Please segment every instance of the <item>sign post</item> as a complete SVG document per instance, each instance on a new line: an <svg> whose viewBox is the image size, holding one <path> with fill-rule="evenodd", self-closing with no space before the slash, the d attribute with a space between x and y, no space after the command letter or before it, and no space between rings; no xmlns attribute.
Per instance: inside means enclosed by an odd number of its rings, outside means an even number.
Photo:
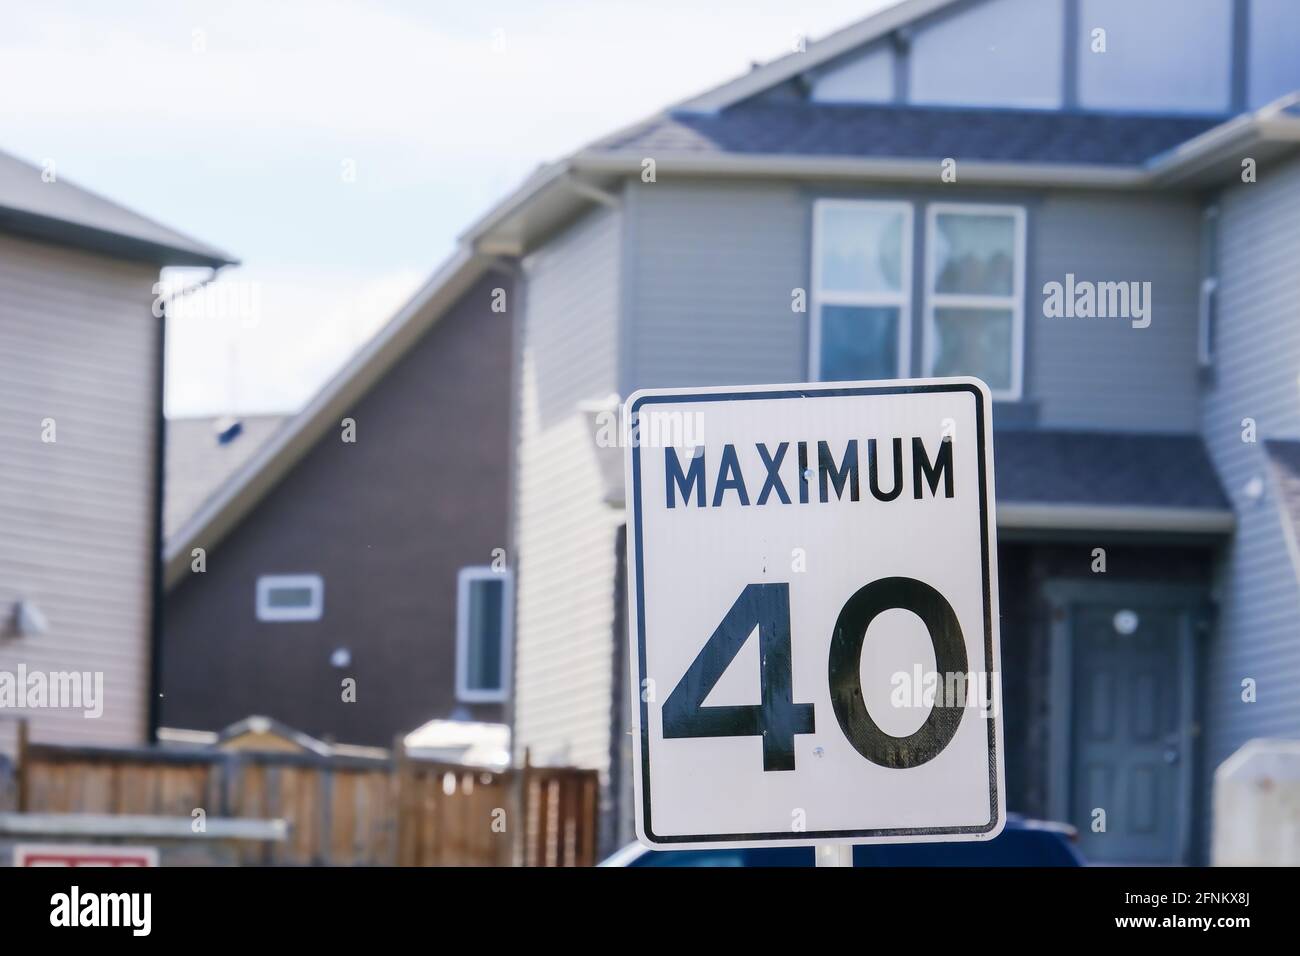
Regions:
<svg viewBox="0 0 1300 956"><path fill-rule="evenodd" d="M826 844L818 844L816 847L815 862L816 867L853 867L852 845Z"/></svg>
<svg viewBox="0 0 1300 956"><path fill-rule="evenodd" d="M1004 826L996 555L990 402L987 386L975 379L932 380L640 391L627 400L628 579L637 834L644 844L661 849L719 846L815 845L817 865L851 866L853 843L991 840Z"/></svg>

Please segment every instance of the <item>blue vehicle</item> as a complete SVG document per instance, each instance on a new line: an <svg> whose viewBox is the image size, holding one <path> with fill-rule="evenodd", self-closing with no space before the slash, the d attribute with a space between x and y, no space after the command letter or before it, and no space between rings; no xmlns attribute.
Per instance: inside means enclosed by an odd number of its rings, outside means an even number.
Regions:
<svg viewBox="0 0 1300 956"><path fill-rule="evenodd" d="M1009 813L1003 833L991 841L962 843L928 843L860 845L853 848L854 867L913 867L946 866L999 867L1005 866L1074 867L1087 865L1076 846L1077 834L1074 828L1064 824L1029 819ZM814 867L814 849L810 847L725 848L673 851L655 851L635 843L622 848L599 865L613 867Z"/></svg>

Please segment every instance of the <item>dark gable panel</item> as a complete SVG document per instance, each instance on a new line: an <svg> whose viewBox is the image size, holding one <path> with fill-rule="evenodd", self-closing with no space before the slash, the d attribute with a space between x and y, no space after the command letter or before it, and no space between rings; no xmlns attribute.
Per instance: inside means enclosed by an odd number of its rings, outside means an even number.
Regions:
<svg viewBox="0 0 1300 956"><path fill-rule="evenodd" d="M348 413L356 422L357 442L346 445L334 426L208 557L206 574L192 574L169 594L165 611L163 725L215 730L251 714L266 714L307 733L341 742L384 745L429 719L454 715L493 722L504 718L499 704L458 704L455 698L456 576L461 566L490 564L494 548L505 548L507 528L510 374L510 315L491 311L492 289L511 285L504 277L490 274L474 286ZM257 622L253 596L258 575L312 573L324 578L324 615L318 622ZM331 667L330 655L337 646L349 648L353 662L346 668ZM357 679L356 703L341 701L342 678Z"/></svg>

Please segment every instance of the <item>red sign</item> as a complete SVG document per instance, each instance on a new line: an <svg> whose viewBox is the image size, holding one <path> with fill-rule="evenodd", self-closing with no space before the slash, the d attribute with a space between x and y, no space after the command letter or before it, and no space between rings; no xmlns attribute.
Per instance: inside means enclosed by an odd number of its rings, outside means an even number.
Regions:
<svg viewBox="0 0 1300 956"><path fill-rule="evenodd" d="M14 867L158 867L157 848L95 845L41 844L18 844L14 850Z"/></svg>

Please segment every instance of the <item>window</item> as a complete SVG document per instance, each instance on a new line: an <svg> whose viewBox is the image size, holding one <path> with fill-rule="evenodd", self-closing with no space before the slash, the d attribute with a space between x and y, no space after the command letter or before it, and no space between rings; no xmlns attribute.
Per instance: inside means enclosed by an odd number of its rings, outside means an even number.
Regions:
<svg viewBox="0 0 1300 956"><path fill-rule="evenodd" d="M1219 211L1216 206L1210 206L1204 211L1201 241L1201 280L1199 304L1198 343L1198 357L1201 367L1209 367L1213 363L1215 351L1218 311L1218 233Z"/></svg>
<svg viewBox="0 0 1300 956"><path fill-rule="evenodd" d="M984 379L996 399L1017 400L1021 393L1024 311L1025 213L1021 207L933 203L927 209L927 265L924 346L926 374L936 376L971 375Z"/></svg>
<svg viewBox="0 0 1300 956"><path fill-rule="evenodd" d="M812 379L824 381L897 378L909 367L912 266L912 207L907 202L820 200L814 206L813 293L814 305L810 349Z"/></svg>
<svg viewBox="0 0 1300 956"><path fill-rule="evenodd" d="M321 619L323 608L323 580L319 575L303 574L299 575L267 575L258 577L256 585L256 616L259 621L312 621Z"/></svg>
<svg viewBox="0 0 1300 956"><path fill-rule="evenodd" d="M497 702L505 700L509 685L510 628L512 611L512 579L509 571L495 571L488 567L472 567L461 569L458 579L457 630L457 698L469 702Z"/></svg>

